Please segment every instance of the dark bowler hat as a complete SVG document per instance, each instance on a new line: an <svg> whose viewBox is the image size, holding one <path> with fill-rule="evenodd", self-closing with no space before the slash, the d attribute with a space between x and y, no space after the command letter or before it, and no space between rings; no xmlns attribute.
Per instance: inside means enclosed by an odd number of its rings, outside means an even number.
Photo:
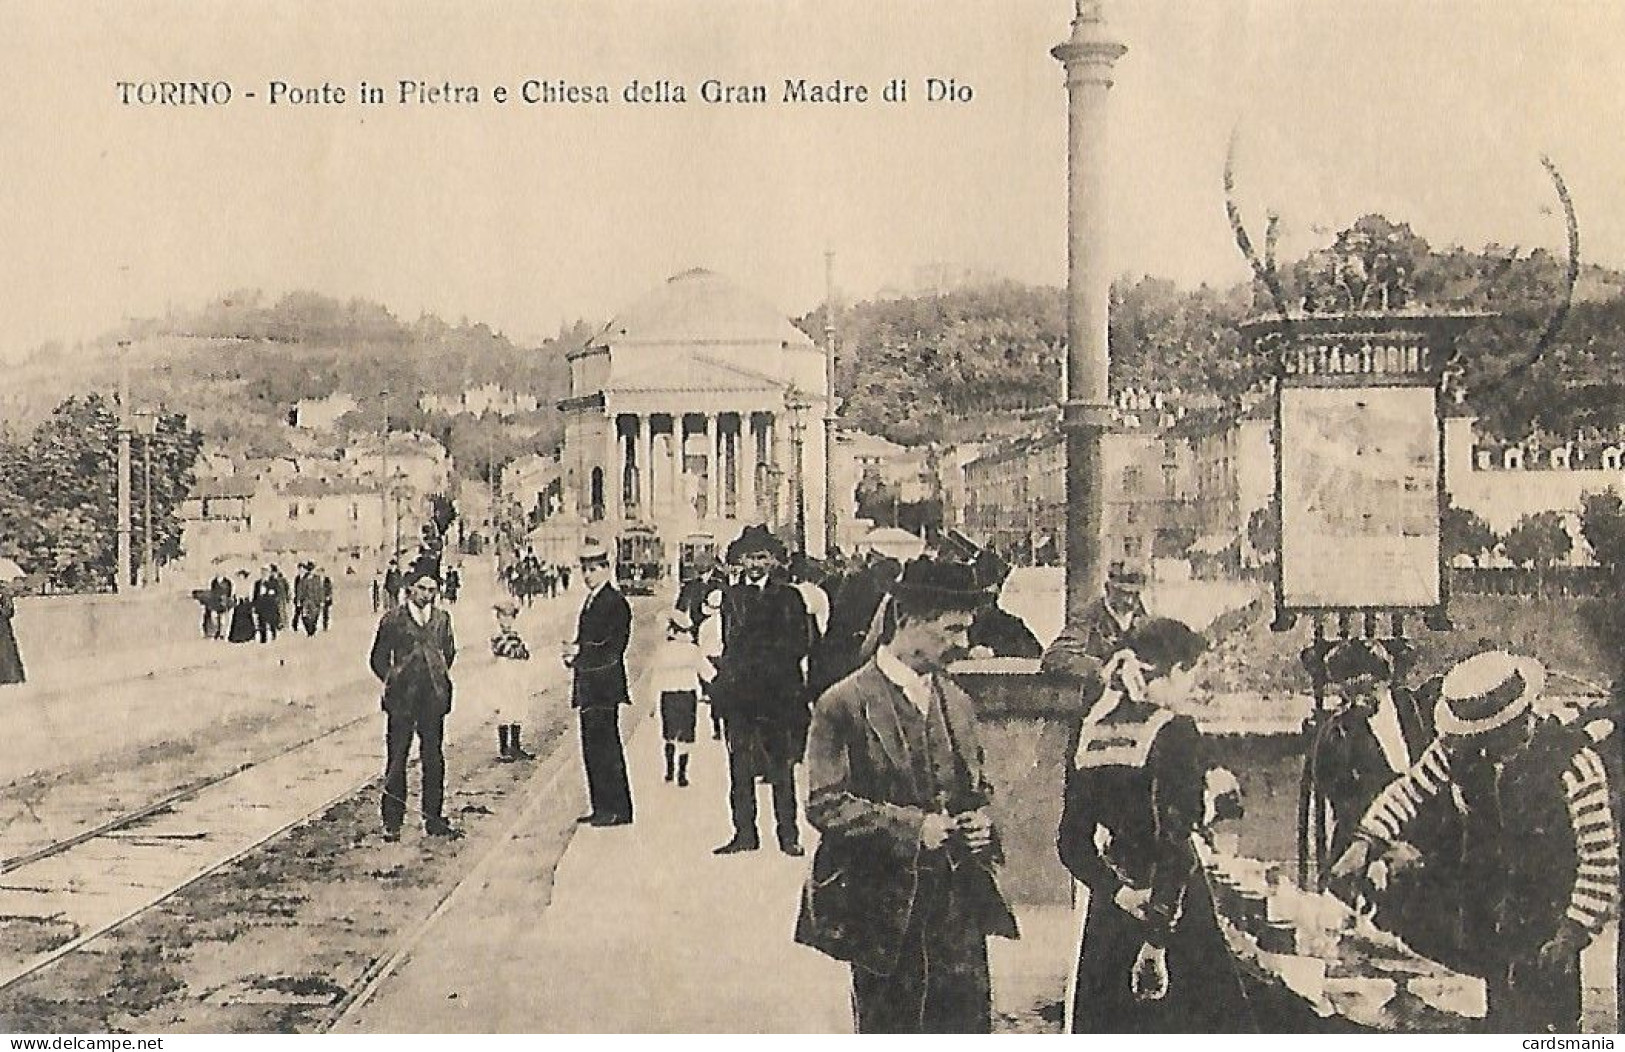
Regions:
<svg viewBox="0 0 1625 1052"><path fill-rule="evenodd" d="M1119 561L1111 564L1108 570L1107 583L1108 587L1116 588L1128 591L1140 591L1146 583L1146 577L1143 571L1129 566L1127 563Z"/></svg>
<svg viewBox="0 0 1625 1052"><path fill-rule="evenodd" d="M1436 727L1440 736L1469 737L1497 729L1528 712L1544 687L1545 671L1538 661L1501 651L1486 651L1460 662L1444 676L1436 716Z"/></svg>
<svg viewBox="0 0 1625 1052"><path fill-rule="evenodd" d="M410 568L406 575L406 583L409 587L424 579L432 580L436 585L440 585L440 578L431 565L421 564Z"/></svg>
<svg viewBox="0 0 1625 1052"><path fill-rule="evenodd" d="M753 524L745 527L739 536L727 548L726 556L728 563L738 563L747 555L758 552L766 552L773 555L781 564L786 561L787 553L785 544L770 532L764 524Z"/></svg>
<svg viewBox="0 0 1625 1052"><path fill-rule="evenodd" d="M992 591L980 583L972 566L956 562L941 562L922 556L904 565L901 576L892 587L893 594L900 602L921 604L944 609L974 610L993 597Z"/></svg>

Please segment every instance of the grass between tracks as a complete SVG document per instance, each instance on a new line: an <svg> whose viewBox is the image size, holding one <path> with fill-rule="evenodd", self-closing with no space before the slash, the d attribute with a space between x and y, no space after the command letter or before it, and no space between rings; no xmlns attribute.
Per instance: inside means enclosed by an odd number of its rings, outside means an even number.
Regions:
<svg viewBox="0 0 1625 1052"><path fill-rule="evenodd" d="M447 812L469 835L456 843L425 838L411 825L399 843L384 843L379 833L378 792L370 786L141 914L85 948L0 994L0 1030L19 1032L306 1032L318 1028L372 964L427 915L500 831L538 764L496 765L494 733L484 728L448 749ZM545 757L564 742L570 712L559 687L534 698L527 725L540 731L529 748ZM560 802L568 823L575 803Z"/></svg>

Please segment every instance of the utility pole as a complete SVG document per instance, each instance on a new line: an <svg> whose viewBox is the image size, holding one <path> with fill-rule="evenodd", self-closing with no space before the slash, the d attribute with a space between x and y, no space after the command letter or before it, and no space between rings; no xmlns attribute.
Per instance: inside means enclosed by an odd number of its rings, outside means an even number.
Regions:
<svg viewBox="0 0 1625 1052"><path fill-rule="evenodd" d="M825 363L824 466L824 557L828 559L837 546L838 523L834 479L834 464L836 417L836 386L835 381L836 355L834 312L835 308L833 270L834 250L825 250L826 294L824 327Z"/></svg>
<svg viewBox="0 0 1625 1052"><path fill-rule="evenodd" d="M129 384L128 353L131 341L127 338L118 341L119 375L117 430L117 520L116 567L114 575L114 588L116 593L125 593L131 588L132 551L131 520L132 515L131 474L131 437L129 409Z"/></svg>
<svg viewBox="0 0 1625 1052"><path fill-rule="evenodd" d="M391 526L391 506L393 498L393 488L388 455L389 429L389 402L390 392L386 389L382 392L383 406L383 421L381 451L382 500L381 505L382 524L381 548L389 544L392 531ZM385 561L395 558L398 551L398 535L395 548L389 549ZM398 522L394 530L398 534Z"/></svg>

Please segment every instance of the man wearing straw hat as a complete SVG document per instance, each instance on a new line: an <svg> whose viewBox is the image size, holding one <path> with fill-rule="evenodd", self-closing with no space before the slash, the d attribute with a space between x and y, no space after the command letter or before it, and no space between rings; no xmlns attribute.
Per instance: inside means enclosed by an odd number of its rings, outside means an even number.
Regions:
<svg viewBox="0 0 1625 1052"><path fill-rule="evenodd" d="M613 585L608 552L603 546L590 540L579 553L579 562L588 593L578 617L576 639L566 647L565 662L573 671L572 705L577 709L581 742L591 810L577 821L599 827L627 825L633 821L633 807L619 727L619 706L630 703L625 658L631 632L632 615L629 603Z"/></svg>
<svg viewBox="0 0 1625 1052"><path fill-rule="evenodd" d="M1472 888L1462 904L1465 968L1486 980L1490 1029L1500 1032L1572 1032L1578 1030L1580 1013L1579 953L1600 931L1617 904L1618 851L1605 769L1586 732L1551 719L1538 720L1533 707L1544 685L1544 671L1537 661L1489 650L1459 663L1445 676L1436 715L1437 736L1414 765L1379 794L1361 821L1354 841L1331 870L1332 882L1378 894L1383 881L1382 854L1412 831L1417 816L1433 806L1455 807L1463 828L1462 863ZM1435 845L1416 844L1425 856Z"/></svg>

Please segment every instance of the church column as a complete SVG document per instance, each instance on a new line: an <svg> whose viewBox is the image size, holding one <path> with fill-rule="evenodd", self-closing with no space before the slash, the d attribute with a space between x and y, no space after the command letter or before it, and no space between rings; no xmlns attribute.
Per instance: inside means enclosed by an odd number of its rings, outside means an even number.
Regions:
<svg viewBox="0 0 1625 1052"><path fill-rule="evenodd" d="M719 475L716 452L718 443L718 416L714 413L709 413L704 416L705 426L705 438L706 470L705 483L706 505L706 519L715 520L720 519L720 511L718 499L718 489Z"/></svg>
<svg viewBox="0 0 1625 1052"><path fill-rule="evenodd" d="M741 509L740 505L741 489L739 483L739 445L740 433L743 417L741 413L728 414L732 422L731 427L722 432L723 456L723 505L724 513L736 518L740 517Z"/></svg>
<svg viewBox="0 0 1625 1052"><path fill-rule="evenodd" d="M653 519L655 515L656 494L660 493L658 477L655 471L655 414L645 413L642 424L648 429L643 440L643 498L643 519Z"/></svg>
<svg viewBox="0 0 1625 1052"><path fill-rule="evenodd" d="M754 413L742 413L740 419L741 458L740 473L741 485L740 518L747 523L754 522L758 517L756 478L758 456Z"/></svg>
<svg viewBox="0 0 1625 1052"><path fill-rule="evenodd" d="M621 427L621 416L618 414L611 417L611 433L612 454L609 460L612 474L606 481L605 492L606 516L613 522L619 523L624 517L624 494L626 463L626 446Z"/></svg>
<svg viewBox="0 0 1625 1052"><path fill-rule="evenodd" d="M668 506L675 511L681 509L685 494L683 472L683 416L681 412L674 412L671 417L671 431L668 449L670 464L668 491Z"/></svg>

